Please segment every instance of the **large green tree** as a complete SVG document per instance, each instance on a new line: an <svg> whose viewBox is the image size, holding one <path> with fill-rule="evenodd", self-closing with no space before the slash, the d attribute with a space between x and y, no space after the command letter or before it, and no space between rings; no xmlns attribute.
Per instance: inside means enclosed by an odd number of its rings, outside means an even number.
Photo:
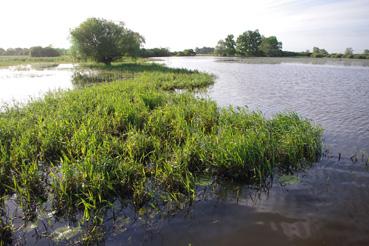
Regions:
<svg viewBox="0 0 369 246"><path fill-rule="evenodd" d="M259 47L260 51L266 56L281 56L282 54L282 43L278 41L276 37L275 36L271 36L269 37L262 37L262 39L261 43Z"/></svg>
<svg viewBox="0 0 369 246"><path fill-rule="evenodd" d="M230 34L223 40L219 40L215 49L215 54L222 56L234 56L236 53L236 43L234 40L234 35Z"/></svg>
<svg viewBox="0 0 369 246"><path fill-rule="evenodd" d="M139 54L141 45L145 41L141 35L126 28L122 22L116 23L104 19L90 18L71 31L72 47L72 53L79 58L86 59L91 59L98 62L102 62L108 64L124 56L136 56Z"/></svg>
<svg viewBox="0 0 369 246"><path fill-rule="evenodd" d="M219 40L215 48L214 54L215 53L217 55L222 56L226 56L226 45L224 41L225 40Z"/></svg>
<svg viewBox="0 0 369 246"><path fill-rule="evenodd" d="M227 56L234 56L236 53L236 42L234 40L234 36L235 35L231 34L226 37L224 43L225 41L225 51Z"/></svg>
<svg viewBox="0 0 369 246"><path fill-rule="evenodd" d="M354 54L354 52L352 48L346 48L344 55L345 58L353 58Z"/></svg>
<svg viewBox="0 0 369 246"><path fill-rule="evenodd" d="M324 49L321 49L317 47L313 47L313 51L311 55L311 57L317 58L326 57L330 54Z"/></svg>
<svg viewBox="0 0 369 246"><path fill-rule="evenodd" d="M262 41L262 37L257 29L254 31L247 31L243 33L237 38L236 45L237 53L242 56L256 56L260 55L260 52L259 47Z"/></svg>

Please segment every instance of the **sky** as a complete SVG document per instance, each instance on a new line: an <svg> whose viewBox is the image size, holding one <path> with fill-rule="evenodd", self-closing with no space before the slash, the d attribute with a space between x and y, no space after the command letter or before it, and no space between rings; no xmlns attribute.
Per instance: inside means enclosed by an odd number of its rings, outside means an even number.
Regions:
<svg viewBox="0 0 369 246"><path fill-rule="evenodd" d="M38 45L68 48L70 44L69 33L71 29L76 27L87 18L92 17L103 18L114 21L123 21L128 28L140 33L146 40L145 48L161 47L168 48L172 51L205 46L214 47L219 40L230 34L237 36L245 31L258 29L265 36L275 35L282 42L284 50L299 51L311 50L315 46L325 49L329 52L342 52L348 47L353 47L355 54L369 48L369 0L301 0L297 1L289 0L260 0L256 1L238 0L94 0L0 0L0 47L5 48L14 47L29 47Z"/></svg>

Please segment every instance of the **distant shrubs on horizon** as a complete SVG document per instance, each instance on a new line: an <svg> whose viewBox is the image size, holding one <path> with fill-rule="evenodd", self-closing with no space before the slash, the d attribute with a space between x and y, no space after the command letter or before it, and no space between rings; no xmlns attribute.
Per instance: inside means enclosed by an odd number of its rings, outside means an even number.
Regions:
<svg viewBox="0 0 369 246"><path fill-rule="evenodd" d="M344 53L328 53L325 49L321 49L317 47L313 47L313 52L309 51L309 50L301 52L287 51L279 50L281 51L271 51L273 55L267 55L260 53L254 56L268 56L291 57L302 57L325 58L338 58L361 59L369 59L369 49L364 50L364 52L360 54L354 54L352 48L347 48ZM208 55L229 56L243 56L236 53L231 54L227 55L216 50L216 48L209 47L205 47L199 48L197 46L195 50L191 49L186 49L182 51L176 51L172 52L167 48L153 48L149 49L143 48L140 51L138 56L143 58L156 57L183 56ZM45 48L38 46L35 47L27 48L10 48L6 49L0 48L0 56L13 56L48 57L56 57L69 54L69 49L46 47Z"/></svg>
<svg viewBox="0 0 369 246"><path fill-rule="evenodd" d="M369 50L367 49L366 48L362 54L354 54L354 52L352 48L346 48L345 52L343 53L333 53L329 54L325 49L319 49L318 47L314 47L313 50L313 51L310 56L316 58L342 58L365 59L369 59Z"/></svg>
<svg viewBox="0 0 369 246"><path fill-rule="evenodd" d="M344 58L365 59L369 59L369 50L367 49L361 54L354 54L353 49L348 47L343 54L337 53L329 54L325 49L321 49L317 47L313 47L313 51L298 52L284 51L282 49L282 42L278 41L277 36L272 36L266 37L260 34L258 30L253 31L249 30L241 34L235 39L235 35L230 34L224 39L218 41L214 51L214 55L223 56L259 57L306 57L321 58L325 57L330 58Z"/></svg>
<svg viewBox="0 0 369 246"><path fill-rule="evenodd" d="M149 57L159 57L178 56L194 56L198 53L191 49L186 49L182 51L177 51L171 52L169 49L165 48L157 48L147 49L143 48L140 52L140 57L148 58Z"/></svg>
<svg viewBox="0 0 369 246"><path fill-rule="evenodd" d="M57 57L61 55L61 53L56 49L49 46L50 47L44 47L44 48L40 46L36 46L31 48L30 49L29 55L32 57Z"/></svg>
<svg viewBox="0 0 369 246"><path fill-rule="evenodd" d="M69 51L66 49L58 48L54 48L50 46L46 47L36 46L35 47L27 48L10 48L6 49L0 48L0 56L20 56L41 57L57 57L62 55L66 55Z"/></svg>
<svg viewBox="0 0 369 246"><path fill-rule="evenodd" d="M234 56L249 57L268 56L272 57L279 56L283 56L282 46L282 42L279 42L276 36L265 37L259 33L259 30L252 31L248 30L239 35L235 41L235 35L230 34L223 40L219 40L215 49L215 54L221 56Z"/></svg>

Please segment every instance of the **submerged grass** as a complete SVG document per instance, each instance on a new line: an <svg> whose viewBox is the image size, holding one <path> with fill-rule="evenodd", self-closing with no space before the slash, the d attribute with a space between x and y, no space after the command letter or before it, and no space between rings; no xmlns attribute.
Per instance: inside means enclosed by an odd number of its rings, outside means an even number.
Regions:
<svg viewBox="0 0 369 246"><path fill-rule="evenodd" d="M146 63L141 59L133 63L129 61L118 63L114 63L109 66L93 63L87 63L81 64L79 71L75 72L73 80L76 85L87 85L105 82L127 79L131 79L135 77L139 77L139 83L148 83L157 88L158 89L170 90L181 89L194 90L208 87L209 85L213 84L213 76L195 71L191 71L184 69L173 69L154 63Z"/></svg>
<svg viewBox="0 0 369 246"><path fill-rule="evenodd" d="M83 211L85 221L95 219L100 209L110 205L116 198L131 202L137 209L147 205L155 206L169 202L179 203L194 198L196 182L202 175L243 181L252 184L262 184L276 169L291 171L305 167L316 160L321 150L321 129L293 113L276 115L273 119L266 119L260 112L250 112L243 108L218 108L215 102L207 99L199 99L189 92L179 94L171 92L176 89L198 89L212 84L213 79L210 75L181 69L171 69L155 64L117 64L110 67L90 64L88 68L133 75L128 80L103 83L71 91L49 94L42 100L33 102L23 107L11 107L0 113L0 196L15 193L29 220L50 193L54 209L61 214L72 214L76 209Z"/></svg>

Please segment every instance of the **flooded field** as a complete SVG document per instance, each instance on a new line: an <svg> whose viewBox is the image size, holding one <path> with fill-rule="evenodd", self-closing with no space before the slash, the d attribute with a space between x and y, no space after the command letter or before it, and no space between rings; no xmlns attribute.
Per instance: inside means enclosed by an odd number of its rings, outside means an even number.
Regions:
<svg viewBox="0 0 369 246"><path fill-rule="evenodd" d="M170 57L162 60L168 67L195 69L214 74L216 78L215 83L204 96L215 100L219 106L246 106L251 110L259 110L269 118L279 112L293 111L323 127L325 152L321 160L312 167L286 181L281 177L274 177L267 189L260 191L241 184L218 184L210 189L198 190L198 195L192 205L168 215L147 219L136 214L128 207L108 214L104 225L106 245L122 244L133 245L241 245L247 244L294 245L369 245L369 175L368 162L369 142L369 69L367 61L351 60L307 59L271 59L237 59L206 57L183 58L179 57ZM72 66L60 66L38 70L27 66L22 69L16 68L0 69L0 103L25 102L31 97L40 97L49 90L73 88L72 79L74 71ZM43 231L52 231L67 225L78 227L75 222L54 219L47 230L41 225L33 227L31 223L26 228L15 233L16 242L20 243L49 245L55 242L50 238L40 236ZM19 225L22 221L13 221Z"/></svg>

